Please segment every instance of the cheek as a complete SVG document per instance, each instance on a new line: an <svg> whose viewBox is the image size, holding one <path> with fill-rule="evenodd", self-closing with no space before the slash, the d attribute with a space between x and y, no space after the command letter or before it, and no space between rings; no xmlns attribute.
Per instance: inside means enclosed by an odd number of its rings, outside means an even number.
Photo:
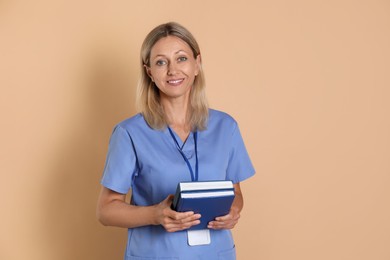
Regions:
<svg viewBox="0 0 390 260"><path fill-rule="evenodd" d="M196 66L193 65L186 68L186 74L191 77L195 77L198 73L198 70Z"/></svg>
<svg viewBox="0 0 390 260"><path fill-rule="evenodd" d="M161 81L163 77L162 78L163 73L164 72L155 70L154 72L153 70L151 74L150 74L152 78L153 78L155 82Z"/></svg>

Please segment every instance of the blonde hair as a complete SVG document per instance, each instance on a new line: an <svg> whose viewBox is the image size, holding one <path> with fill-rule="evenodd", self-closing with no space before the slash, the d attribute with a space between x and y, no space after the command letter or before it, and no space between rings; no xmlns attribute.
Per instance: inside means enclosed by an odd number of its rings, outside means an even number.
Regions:
<svg viewBox="0 0 390 260"><path fill-rule="evenodd" d="M137 97L137 105L138 111L142 114L149 126L155 129L162 129L166 127L168 123L165 116L160 100L160 95L159 90L147 73L144 66L150 66L150 56L151 50L159 39L169 36L174 36L179 38L188 44L192 51L195 59L200 53L200 49L193 35L185 28L179 24L171 21L170 23L162 24L153 29L146 37L141 48L141 76L138 84ZM187 116L189 124L192 130L202 130L206 129L208 114L208 106L205 93L205 82L204 73L201 66L200 66L198 75L196 76L190 92L190 102Z"/></svg>

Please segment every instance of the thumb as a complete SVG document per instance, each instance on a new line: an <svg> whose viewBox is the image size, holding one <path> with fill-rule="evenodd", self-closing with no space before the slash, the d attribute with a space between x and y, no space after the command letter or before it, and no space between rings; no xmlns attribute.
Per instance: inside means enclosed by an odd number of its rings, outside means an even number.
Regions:
<svg viewBox="0 0 390 260"><path fill-rule="evenodd" d="M174 197L174 196L175 195L171 194L167 196L167 198L169 201L173 201Z"/></svg>
<svg viewBox="0 0 390 260"><path fill-rule="evenodd" d="M167 196L165 200L169 203L172 203L174 198L174 195L171 194Z"/></svg>
<svg viewBox="0 0 390 260"><path fill-rule="evenodd" d="M168 205L169 206L171 205L173 201L174 195L171 194L167 196L162 202L162 204Z"/></svg>

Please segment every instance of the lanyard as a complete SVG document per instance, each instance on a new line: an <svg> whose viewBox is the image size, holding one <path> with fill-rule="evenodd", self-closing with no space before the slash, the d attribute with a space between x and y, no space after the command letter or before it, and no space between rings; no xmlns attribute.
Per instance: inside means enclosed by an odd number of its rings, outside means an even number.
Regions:
<svg viewBox="0 0 390 260"><path fill-rule="evenodd" d="M195 147L195 156L196 160L195 167L195 176L189 161L186 156L182 150L182 146L181 148L173 132L169 126L168 128L170 134L175 142L177 146L178 150L182 156L187 165L188 168L190 172L192 181L198 181L198 163L197 144L197 131L193 132L194 143Z"/></svg>

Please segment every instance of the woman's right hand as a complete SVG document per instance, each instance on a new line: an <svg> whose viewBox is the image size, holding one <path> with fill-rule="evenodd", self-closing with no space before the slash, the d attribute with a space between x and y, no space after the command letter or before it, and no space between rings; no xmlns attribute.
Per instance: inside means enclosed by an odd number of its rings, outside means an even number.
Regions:
<svg viewBox="0 0 390 260"><path fill-rule="evenodd" d="M187 212L177 212L171 209L171 205L173 200L174 195L170 195L161 202L155 206L156 212L156 216L157 224L161 225L165 228L167 232L174 232L187 229L191 227L200 223L200 217L202 216L191 211Z"/></svg>

